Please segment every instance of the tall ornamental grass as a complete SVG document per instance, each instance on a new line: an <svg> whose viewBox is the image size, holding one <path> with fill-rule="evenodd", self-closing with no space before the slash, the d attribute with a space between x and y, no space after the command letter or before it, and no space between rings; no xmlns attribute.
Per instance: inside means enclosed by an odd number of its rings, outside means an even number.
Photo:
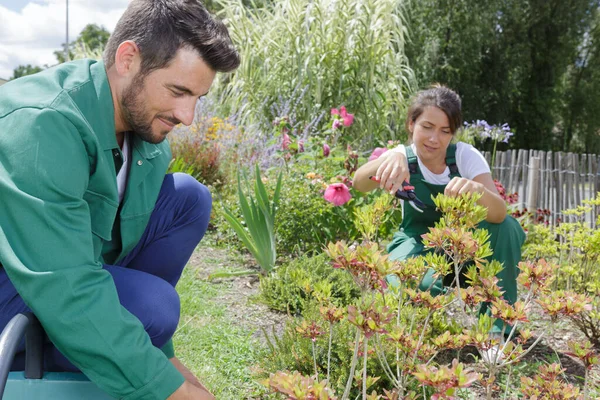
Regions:
<svg viewBox="0 0 600 400"><path fill-rule="evenodd" d="M247 8L238 0L220 0L223 6L219 16L226 20L233 40L241 54L242 64L238 70L221 83L219 89L225 113L239 112L246 122L270 123L277 117L272 106L280 98L290 98L297 88L306 89L306 95L299 98L296 107L298 119L308 122L316 115L343 104L357 114L351 140L367 142L397 138L406 99L413 87L414 76L406 58L404 48L407 37L407 28L404 15L405 11L401 0L282 0L261 8Z"/></svg>

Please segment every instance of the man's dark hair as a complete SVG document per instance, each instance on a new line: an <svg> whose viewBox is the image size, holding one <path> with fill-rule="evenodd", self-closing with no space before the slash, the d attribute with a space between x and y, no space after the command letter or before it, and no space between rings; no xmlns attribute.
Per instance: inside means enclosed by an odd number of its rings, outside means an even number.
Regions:
<svg viewBox="0 0 600 400"><path fill-rule="evenodd" d="M103 56L106 68L110 68L115 62L115 57L117 49L122 42L130 40L136 43L140 50L142 60L140 73L143 77L155 70L167 67L180 48L194 49L211 69L218 72L228 72L237 68L240 63L239 55L233 45L227 29L223 22L214 18L206 9L199 0L133 0L128 7L118 22L106 46Z"/></svg>

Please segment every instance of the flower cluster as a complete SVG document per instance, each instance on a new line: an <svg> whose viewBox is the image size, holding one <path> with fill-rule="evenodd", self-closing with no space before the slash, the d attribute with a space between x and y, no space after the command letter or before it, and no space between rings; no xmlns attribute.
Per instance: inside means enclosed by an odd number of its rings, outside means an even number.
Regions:
<svg viewBox="0 0 600 400"><path fill-rule="evenodd" d="M494 179L494 183L499 194L506 203L510 205L517 203L518 199L518 193L511 193L507 194L506 190L500 181Z"/></svg>
<svg viewBox="0 0 600 400"><path fill-rule="evenodd" d="M479 139L483 141L489 138L495 142L499 142L508 143L510 137L514 135L507 123L500 125L492 125L488 124L485 120L477 120L470 123L464 121L464 125L466 129L474 129L479 135Z"/></svg>
<svg viewBox="0 0 600 400"><path fill-rule="evenodd" d="M345 106L341 106L340 109L334 108L330 111L333 118L332 126L332 130L337 130L343 127L348 127L352 125L354 121L354 114L348 113Z"/></svg>

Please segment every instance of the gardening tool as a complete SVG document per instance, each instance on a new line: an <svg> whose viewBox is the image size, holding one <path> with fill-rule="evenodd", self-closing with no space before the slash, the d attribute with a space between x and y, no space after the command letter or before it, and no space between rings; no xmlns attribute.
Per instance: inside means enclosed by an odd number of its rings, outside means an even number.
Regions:
<svg viewBox="0 0 600 400"><path fill-rule="evenodd" d="M44 334L43 328L35 316L31 313L17 315L9 322L0 335L0 399L9 400L115 400L103 392L82 373L52 372L43 372L43 356ZM9 372L17 349L24 335L26 339L26 356L25 371Z"/></svg>
<svg viewBox="0 0 600 400"><path fill-rule="evenodd" d="M402 189L398 189L395 194L395 197L408 202L415 210L422 213L424 208L428 208L416 195L414 191L414 187L410 185L406 180L402 184ZM376 182L379 180L374 176L371 176L368 178L372 180Z"/></svg>

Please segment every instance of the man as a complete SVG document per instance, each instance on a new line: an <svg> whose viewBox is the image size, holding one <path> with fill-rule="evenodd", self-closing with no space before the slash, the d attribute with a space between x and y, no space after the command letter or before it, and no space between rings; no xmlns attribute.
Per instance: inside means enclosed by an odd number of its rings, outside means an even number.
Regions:
<svg viewBox="0 0 600 400"><path fill-rule="evenodd" d="M32 311L43 325L50 341L46 350L46 367L52 370L81 371L113 397L128 399L210 399L214 398L175 357L171 340L179 319L179 298L174 288L187 261L206 230L211 210L210 192L187 174L165 175L171 156L166 137L176 124L191 125L197 100L208 92L216 73L231 71L240 63L225 26L212 18L197 0L133 0L117 25L104 53L104 62L80 60L4 84L0 90L0 326L0 331L16 313Z"/></svg>

